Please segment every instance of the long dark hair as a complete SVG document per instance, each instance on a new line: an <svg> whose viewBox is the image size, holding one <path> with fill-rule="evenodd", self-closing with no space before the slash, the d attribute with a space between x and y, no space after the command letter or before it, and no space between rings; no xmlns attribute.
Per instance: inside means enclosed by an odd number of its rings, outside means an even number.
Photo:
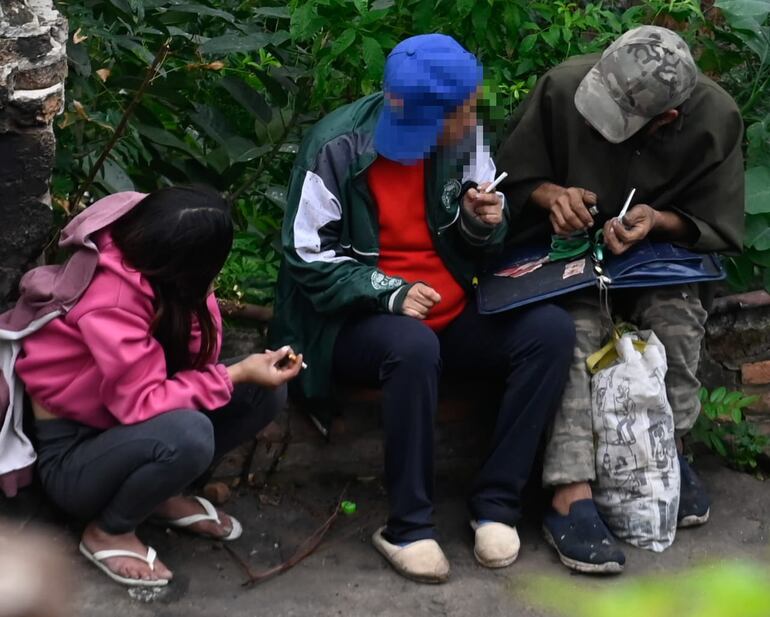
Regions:
<svg viewBox="0 0 770 617"><path fill-rule="evenodd" d="M155 315L152 325L152 333L164 349L169 377L182 369L201 368L211 360L216 346L217 333L206 302L210 286L224 264L232 245L233 228L229 205L216 191L202 187L169 187L151 193L111 227L112 240L122 252L127 266L144 274L154 291ZM201 329L201 346L196 358L191 358L189 348L193 314Z"/></svg>

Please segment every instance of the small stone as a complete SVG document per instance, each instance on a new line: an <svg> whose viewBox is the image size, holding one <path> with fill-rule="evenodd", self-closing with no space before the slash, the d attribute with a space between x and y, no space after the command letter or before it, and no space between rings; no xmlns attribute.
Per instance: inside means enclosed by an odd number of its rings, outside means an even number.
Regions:
<svg viewBox="0 0 770 617"><path fill-rule="evenodd" d="M222 505L230 499L231 495L231 490L224 482L213 482L205 486L203 491L204 497L216 505Z"/></svg>

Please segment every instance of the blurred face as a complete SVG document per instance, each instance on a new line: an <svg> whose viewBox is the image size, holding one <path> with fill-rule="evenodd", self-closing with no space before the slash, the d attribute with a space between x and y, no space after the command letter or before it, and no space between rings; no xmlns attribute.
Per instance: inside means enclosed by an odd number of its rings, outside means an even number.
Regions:
<svg viewBox="0 0 770 617"><path fill-rule="evenodd" d="M459 142L472 130L476 127L478 122L477 113L477 107L478 91L469 97L464 104L459 107L445 119L443 132L438 142L445 147Z"/></svg>

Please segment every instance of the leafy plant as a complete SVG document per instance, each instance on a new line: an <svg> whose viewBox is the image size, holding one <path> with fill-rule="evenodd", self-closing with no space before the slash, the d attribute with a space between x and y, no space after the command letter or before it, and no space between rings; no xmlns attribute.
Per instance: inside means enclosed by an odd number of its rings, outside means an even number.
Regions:
<svg viewBox="0 0 770 617"><path fill-rule="evenodd" d="M760 562L722 560L717 562L700 565L686 571L675 573L668 572L629 578L611 585L589 586L583 580L578 583L542 577L534 579L525 592L534 605L554 610L556 614L568 617L691 617L764 617L770 613L770 572L766 563Z"/></svg>
<svg viewBox="0 0 770 617"><path fill-rule="evenodd" d="M122 190L149 191L164 185L204 182L230 194L237 204L238 242L220 280L220 292L231 298L269 303L279 256L277 241L285 189L295 153L305 131L322 116L345 103L379 89L386 55L401 39L423 32L449 33L477 55L485 69L483 115L492 135L502 136L504 122L545 70L572 55L599 51L623 31L644 23L659 23L679 30L692 46L702 68L720 81L739 102L749 129L746 255L727 261L732 286L743 289L763 279L770 288L770 124L770 102L765 95L770 75L770 0L718 0L706 11L697 0L650 0L646 2L594 2L507 0L292 0L287 3L266 0L58 0L70 26L67 107L57 126L58 151L53 184L54 204L60 208L59 219L107 193ZM170 51L156 72L147 71L166 42ZM111 141L116 142L101 166L94 166ZM85 188L88 194L81 202L75 197ZM93 185L84 186L93 171ZM146 91L140 88L149 73Z"/></svg>
<svg viewBox="0 0 770 617"><path fill-rule="evenodd" d="M700 388L699 395L702 409L692 433L695 439L703 443L737 469L745 471L756 470L758 463L758 458L770 443L770 438L759 433L755 425L746 419L744 410L759 400L758 396L746 396L740 391L728 392L726 388L720 387L710 392L705 388Z"/></svg>
<svg viewBox="0 0 770 617"><path fill-rule="evenodd" d="M306 71L295 70L297 52L288 45L288 14L285 7L247 7L239 1L189 2L178 0L91 0L83 2L60 1L59 7L69 19L71 31L68 52L70 71L67 86L67 107L56 128L59 144L53 186L54 204L70 214L105 194L123 190L150 191L163 185L206 183L232 195L238 204L235 214L239 232L236 247L223 275L223 295L236 298L231 281L237 278L247 300L269 302L279 258L273 245L281 216L281 192L300 139L306 98L300 93L311 81ZM166 44L170 49L157 71L149 72L153 60ZM86 187L88 192L82 202L78 197ZM107 151L103 166L96 162ZM91 186L85 186L90 175L95 175ZM145 90L141 83L150 78Z"/></svg>

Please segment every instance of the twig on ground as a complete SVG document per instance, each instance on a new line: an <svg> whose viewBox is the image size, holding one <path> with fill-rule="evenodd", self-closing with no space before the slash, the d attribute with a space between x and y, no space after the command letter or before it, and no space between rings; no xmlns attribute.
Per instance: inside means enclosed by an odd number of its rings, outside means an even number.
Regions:
<svg viewBox="0 0 770 617"><path fill-rule="evenodd" d="M289 558L276 566L262 571L254 571L245 560L241 557L229 546L225 545L225 549L243 570L248 578L242 586L251 586L280 574L292 568L309 556L318 548L325 536L339 516L341 504L346 494L349 484L348 482L343 489L333 512L327 520L303 542Z"/></svg>

